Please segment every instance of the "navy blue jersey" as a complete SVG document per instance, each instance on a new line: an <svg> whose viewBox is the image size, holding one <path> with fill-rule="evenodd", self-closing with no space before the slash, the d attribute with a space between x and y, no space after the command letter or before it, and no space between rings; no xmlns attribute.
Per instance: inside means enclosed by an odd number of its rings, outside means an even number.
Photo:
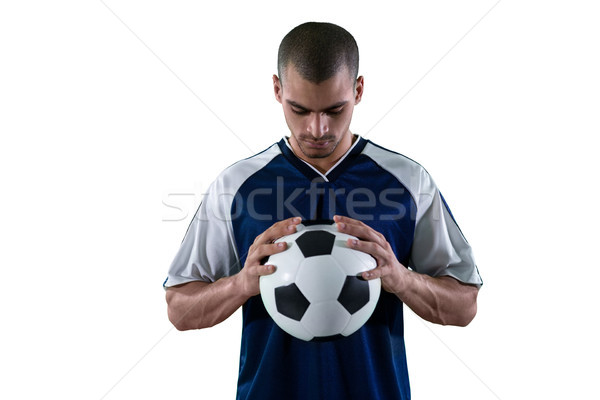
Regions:
<svg viewBox="0 0 600 400"><path fill-rule="evenodd" d="M331 220L334 215L343 215L360 220L385 236L399 261L417 272L435 276L451 276L465 283L478 285L482 283L469 246L432 179L420 165L404 156L382 148L360 137L339 162L324 174L295 156L285 138L264 151L229 167L213 183L194 217L170 269L165 288L196 280L211 282L238 272L245 262L248 249L257 236L279 220L299 216L304 220ZM362 328L350 336L323 342L306 342L292 337L279 328L269 316L259 296L251 298L243 305L243 325L237 399L410 399L410 391L404 343L402 302L393 294L382 292L374 313Z"/></svg>

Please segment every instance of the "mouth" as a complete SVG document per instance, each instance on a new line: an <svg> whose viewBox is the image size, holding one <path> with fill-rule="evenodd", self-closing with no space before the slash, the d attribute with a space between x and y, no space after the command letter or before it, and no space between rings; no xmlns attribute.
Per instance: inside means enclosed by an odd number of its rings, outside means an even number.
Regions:
<svg viewBox="0 0 600 400"><path fill-rule="evenodd" d="M327 147L330 143L330 141L324 141L316 142L308 140L304 142L308 145L308 147L316 149L321 149Z"/></svg>
<svg viewBox="0 0 600 400"><path fill-rule="evenodd" d="M318 140L314 140L314 138L305 137L303 138L298 138L308 147L314 149L322 149L326 148L332 144L334 140L334 138L328 137L323 137Z"/></svg>

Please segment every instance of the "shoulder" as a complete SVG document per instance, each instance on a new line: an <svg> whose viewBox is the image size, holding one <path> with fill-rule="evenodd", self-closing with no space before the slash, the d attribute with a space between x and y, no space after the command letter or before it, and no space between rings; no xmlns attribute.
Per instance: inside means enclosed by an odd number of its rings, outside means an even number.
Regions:
<svg viewBox="0 0 600 400"><path fill-rule="evenodd" d="M375 162L385 169L389 169L396 170L400 169L411 170L421 172L426 172L425 168L416 161L403 154L386 148L375 143L368 139L363 151L363 154L371 158Z"/></svg>
<svg viewBox="0 0 600 400"><path fill-rule="evenodd" d="M368 157L381 168L391 174L397 179L412 193L414 198L418 198L418 194L422 194L424 189L430 190L435 186L431 177L424 167L416 161L402 154L383 147L367 139L367 143L364 148L362 154Z"/></svg>
<svg viewBox="0 0 600 400"><path fill-rule="evenodd" d="M213 184L215 190L232 194L251 176L265 167L276 157L282 153L277 142L266 149L252 156L234 163L225 169L218 175Z"/></svg>

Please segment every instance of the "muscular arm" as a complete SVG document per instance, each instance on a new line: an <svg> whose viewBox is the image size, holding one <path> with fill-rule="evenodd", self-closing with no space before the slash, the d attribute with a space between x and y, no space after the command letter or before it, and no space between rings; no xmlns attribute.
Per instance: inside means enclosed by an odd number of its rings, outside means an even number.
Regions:
<svg viewBox="0 0 600 400"><path fill-rule="evenodd" d="M477 300L478 288L475 286L463 284L451 277L431 277L405 269L405 273L400 282L392 291L421 318L434 323L445 325L467 326L473 319L477 311Z"/></svg>
<svg viewBox="0 0 600 400"><path fill-rule="evenodd" d="M296 225L301 222L301 218L292 218L276 223L256 238L249 250L244 267L238 274L220 279L213 283L196 281L173 287L167 289L166 296L169 319L178 330L198 329L213 326L223 321L230 316L251 297L260 293L259 286L259 276L270 274L275 271L275 267L271 265L261 265L261 260L266 257L285 250L286 246L285 242L273 243L276 239L296 231Z"/></svg>
<svg viewBox="0 0 600 400"><path fill-rule="evenodd" d="M223 278L213 283L194 281L179 286L168 288L166 294L166 299L168 306L168 317L172 324L179 330L198 329L213 326L223 321L235 312L249 297L241 292L238 275Z"/></svg>
<svg viewBox="0 0 600 400"><path fill-rule="evenodd" d="M377 261L377 268L363 273L363 278L368 279L381 278L383 289L394 294L423 319L439 324L448 325L465 326L469 324L475 316L477 309L477 298L478 290L476 286L463 284L453 278L445 276L439 277L432 277L409 270L399 263L384 236L361 222L345 217L335 216L339 231L361 238L361 240L348 242L348 246L372 255Z"/></svg>

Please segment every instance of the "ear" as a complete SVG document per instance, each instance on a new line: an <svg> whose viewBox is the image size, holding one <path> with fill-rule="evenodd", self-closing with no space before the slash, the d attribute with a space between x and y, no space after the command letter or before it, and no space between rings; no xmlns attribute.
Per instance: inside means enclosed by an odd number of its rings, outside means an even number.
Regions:
<svg viewBox="0 0 600 400"><path fill-rule="evenodd" d="M274 74L272 78L273 80L274 93L276 100L280 103L282 103L282 85L280 80L277 75Z"/></svg>
<svg viewBox="0 0 600 400"><path fill-rule="evenodd" d="M364 80L363 76L359 76L356 81L355 90L355 105L359 104L362 98L363 93L364 89Z"/></svg>

